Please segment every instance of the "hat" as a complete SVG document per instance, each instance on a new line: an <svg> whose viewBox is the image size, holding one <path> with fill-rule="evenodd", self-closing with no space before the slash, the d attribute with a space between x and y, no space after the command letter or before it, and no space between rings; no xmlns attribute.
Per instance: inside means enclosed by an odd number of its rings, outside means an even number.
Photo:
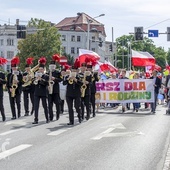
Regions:
<svg viewBox="0 0 170 170"><path fill-rule="evenodd" d="M88 64L87 67L88 68L92 68L92 65Z"/></svg>
<svg viewBox="0 0 170 170"><path fill-rule="evenodd" d="M82 63L81 65L82 67L86 67L88 65L86 63Z"/></svg>
<svg viewBox="0 0 170 170"><path fill-rule="evenodd" d="M8 61L6 58L0 57L0 65L3 65L7 63Z"/></svg>
<svg viewBox="0 0 170 170"><path fill-rule="evenodd" d="M77 69L79 68L73 65L71 68L72 69L78 70Z"/></svg>
<svg viewBox="0 0 170 170"><path fill-rule="evenodd" d="M11 63L11 67L17 67L17 66L20 62L20 60L18 56L16 56L12 58Z"/></svg>
<svg viewBox="0 0 170 170"><path fill-rule="evenodd" d="M27 58L26 61L27 65L26 63L25 67L30 67L33 63L33 58L31 57L29 58Z"/></svg>
<svg viewBox="0 0 170 170"><path fill-rule="evenodd" d="M46 58L45 57L41 57L38 61L39 63L39 67L40 67L44 68L46 63Z"/></svg>

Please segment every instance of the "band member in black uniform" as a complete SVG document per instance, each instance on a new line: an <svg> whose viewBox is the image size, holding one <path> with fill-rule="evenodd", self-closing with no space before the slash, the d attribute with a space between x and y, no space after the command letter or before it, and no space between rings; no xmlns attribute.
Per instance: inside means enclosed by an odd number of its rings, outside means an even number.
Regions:
<svg viewBox="0 0 170 170"><path fill-rule="evenodd" d="M76 112L78 113L78 119L80 124L81 122L81 90L80 90L82 83L80 80L79 76L78 76L77 72L78 66L77 68L76 63L74 67L73 65L71 71L70 75L66 76L63 81L63 85L67 85L66 96L66 100L68 107L69 117L69 121L68 125L74 125L74 118L73 103L75 103Z"/></svg>
<svg viewBox="0 0 170 170"><path fill-rule="evenodd" d="M3 85L6 84L5 74L4 73L0 71L0 110L2 118L2 121L5 121L6 119L4 108L3 99L4 92L3 91ZM2 65L6 63L8 61L6 59L2 58L0 58L0 65Z"/></svg>
<svg viewBox="0 0 170 170"><path fill-rule="evenodd" d="M24 102L25 115L23 116L28 116L29 114L29 96L31 101L32 106L31 115L33 114L34 110L34 87L35 85L33 84L34 74L33 70L31 68L31 64L34 64L32 63L33 59L34 58L27 58L26 62L28 63L25 66L25 72L23 74L23 84L22 86Z"/></svg>
<svg viewBox="0 0 170 170"><path fill-rule="evenodd" d="M43 105L46 121L46 123L49 123L48 109L47 104L48 91L49 77L46 73L45 75L45 69L44 69L46 61L47 60L43 57L42 56L39 60L39 68L38 72L35 73L35 78L34 82L35 86L34 99L34 106L35 114L34 114L35 116L33 124L38 124L38 118L39 104L41 98L42 101L42 107Z"/></svg>
<svg viewBox="0 0 170 170"><path fill-rule="evenodd" d="M86 71L87 67L86 63L82 63L81 68L81 72L79 73L81 77L81 79L83 83L83 85L81 87L81 103L82 115L82 119L84 119L84 107L86 107L86 120L89 120L90 116L91 109L90 108L91 104L90 106L91 92L92 76L90 71Z"/></svg>
<svg viewBox="0 0 170 170"><path fill-rule="evenodd" d="M91 91L91 101L90 99L91 103L93 116L94 118L96 116L95 109L95 105L96 105L95 101L96 87L96 82L100 81L99 80L98 72L96 72L92 71L92 65L88 64L87 67L87 71L90 71L92 75Z"/></svg>
<svg viewBox="0 0 170 170"><path fill-rule="evenodd" d="M12 118L10 119L16 119L16 114L15 101L17 106L18 119L21 115L21 101L22 85L22 75L18 70L17 66L19 63L20 62L19 57L13 57L13 59L11 61L11 74L10 72L7 76L7 87L9 95L10 105L12 113Z"/></svg>
<svg viewBox="0 0 170 170"><path fill-rule="evenodd" d="M62 80L62 77L60 72L56 70L56 67L55 62L57 61L51 61L49 67L49 85L48 89L49 91L48 98L48 102L49 106L48 104L49 109L50 121L52 121L54 116L53 111L53 103L55 104L56 108L56 120L57 120L60 118L60 114L61 110L60 103L59 86L59 82L63 81Z"/></svg>

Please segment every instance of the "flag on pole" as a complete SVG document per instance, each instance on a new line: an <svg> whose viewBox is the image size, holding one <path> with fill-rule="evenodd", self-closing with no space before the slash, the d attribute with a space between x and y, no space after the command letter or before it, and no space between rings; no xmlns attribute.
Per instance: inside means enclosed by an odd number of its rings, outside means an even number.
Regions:
<svg viewBox="0 0 170 170"><path fill-rule="evenodd" d="M151 66L155 65L155 59L150 53L146 52L136 51L132 50L132 65L135 66Z"/></svg>

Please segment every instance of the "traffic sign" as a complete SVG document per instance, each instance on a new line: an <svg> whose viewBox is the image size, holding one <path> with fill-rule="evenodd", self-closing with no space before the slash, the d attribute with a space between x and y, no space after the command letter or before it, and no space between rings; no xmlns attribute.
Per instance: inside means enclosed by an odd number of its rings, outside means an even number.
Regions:
<svg viewBox="0 0 170 170"><path fill-rule="evenodd" d="M148 30L148 37L158 37L159 33L158 34L158 30Z"/></svg>
<svg viewBox="0 0 170 170"><path fill-rule="evenodd" d="M67 63L67 57L63 56L61 58L60 56L60 61L58 62L63 63Z"/></svg>

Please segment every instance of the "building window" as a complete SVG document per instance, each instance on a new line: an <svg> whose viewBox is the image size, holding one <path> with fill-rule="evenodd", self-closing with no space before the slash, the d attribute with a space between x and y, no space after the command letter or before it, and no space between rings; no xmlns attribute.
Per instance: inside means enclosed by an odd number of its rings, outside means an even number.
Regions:
<svg viewBox="0 0 170 170"><path fill-rule="evenodd" d="M77 47L77 54L79 54L79 51L80 47Z"/></svg>
<svg viewBox="0 0 170 170"><path fill-rule="evenodd" d="M92 36L92 42L95 42L95 36Z"/></svg>
<svg viewBox="0 0 170 170"><path fill-rule="evenodd" d="M12 59L12 58L14 55L14 51L7 51L7 59Z"/></svg>
<svg viewBox="0 0 170 170"><path fill-rule="evenodd" d="M62 41L66 41L66 35L62 35Z"/></svg>
<svg viewBox="0 0 170 170"><path fill-rule="evenodd" d="M14 44L14 40L12 39L7 39L7 46L13 46Z"/></svg>
<svg viewBox="0 0 170 170"><path fill-rule="evenodd" d="M0 46L4 45L3 44L3 39L0 39Z"/></svg>
<svg viewBox="0 0 170 170"><path fill-rule="evenodd" d="M73 47L71 47L71 54L75 54L75 48Z"/></svg>
<svg viewBox="0 0 170 170"><path fill-rule="evenodd" d="M91 48L93 49L91 50L95 52L95 48Z"/></svg>
<svg viewBox="0 0 170 170"><path fill-rule="evenodd" d="M77 36L77 42L81 42L81 36Z"/></svg>
<svg viewBox="0 0 170 170"><path fill-rule="evenodd" d="M3 55L3 51L0 51L0 57L5 57Z"/></svg>
<svg viewBox="0 0 170 170"><path fill-rule="evenodd" d="M73 34L71 37L71 41L74 42L75 42L75 36Z"/></svg>

